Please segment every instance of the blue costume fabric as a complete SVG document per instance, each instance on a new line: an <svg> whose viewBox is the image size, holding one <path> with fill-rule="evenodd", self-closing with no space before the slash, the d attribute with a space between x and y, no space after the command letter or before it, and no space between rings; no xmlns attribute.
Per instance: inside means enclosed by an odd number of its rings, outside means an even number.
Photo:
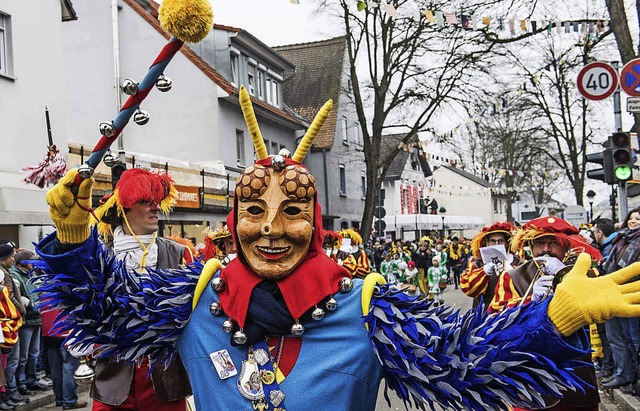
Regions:
<svg viewBox="0 0 640 411"><path fill-rule="evenodd" d="M505 410L512 406L541 406L541 395L559 396L560 389L580 389L582 382L574 377L570 370L583 364L571 359L588 352L588 339L583 332L573 334L570 344L555 333L547 314L547 302L534 303L490 316L480 309L463 314L447 308L434 308L429 302L419 301L388 285L376 286L368 313L363 319L361 309L362 280L354 279L352 292L334 294L338 309L329 312L319 321L305 320L303 336L301 347L293 368L278 387L285 395L284 403L289 410L316 409L359 410L374 410L380 379L402 398L422 408L435 405L462 410ZM121 263L117 263L93 231L89 239L75 250L57 254L54 233L43 240L35 249L42 258L39 264L46 273L39 291L46 297L44 303L55 305L67 319L59 324L60 331L71 330L79 346L100 344L99 355L134 361L148 355L160 367L179 352L192 383L197 409L201 411L226 409L253 410L255 405L239 394L236 377L220 379L210 355L225 349L239 372L247 355L247 347L231 345L229 335L221 329L226 315L213 316L210 306L219 299L216 292L208 285L192 311L192 299L202 266L196 263L185 269L155 270L148 275L130 275Z"/></svg>

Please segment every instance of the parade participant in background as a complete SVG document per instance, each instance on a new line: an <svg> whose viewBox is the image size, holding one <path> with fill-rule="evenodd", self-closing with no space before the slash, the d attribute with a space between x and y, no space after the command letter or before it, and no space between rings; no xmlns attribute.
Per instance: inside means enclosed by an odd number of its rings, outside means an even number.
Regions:
<svg viewBox="0 0 640 411"><path fill-rule="evenodd" d="M439 258L435 257L432 260L432 264L429 268L427 274L429 290L429 299L434 301L437 306L443 305L444 301L442 296L444 289L446 289L447 274L445 266L440 265Z"/></svg>
<svg viewBox="0 0 640 411"><path fill-rule="evenodd" d="M407 263L407 267L405 271L406 283L412 286L412 291L415 292L418 288L418 270L414 261L410 261Z"/></svg>
<svg viewBox="0 0 640 411"><path fill-rule="evenodd" d="M397 279L396 277L397 267L397 262L393 261L390 253L386 252L384 255L384 259L381 265L380 269L380 273L385 279L389 284L395 284Z"/></svg>
<svg viewBox="0 0 640 411"><path fill-rule="evenodd" d="M455 289L459 289L460 277L461 274L464 269L464 262L466 257L467 251L464 245L460 242L458 237L453 237L451 243L444 251L446 252L447 256L446 265L450 271L453 278L452 278L455 285Z"/></svg>
<svg viewBox="0 0 640 411"><path fill-rule="evenodd" d="M211 258L215 258L221 261L225 266L236 257L237 253L235 243L228 228L224 226L215 230L211 230L208 226L205 230L205 248L203 254L203 263L207 261Z"/></svg>
<svg viewBox="0 0 640 411"><path fill-rule="evenodd" d="M472 258L460 279L460 287L463 292L470 297L474 298L474 307L478 305L482 297L485 309L491 303L498 277L504 268L504 261L502 261L484 263L480 251L482 247L493 246L504 246L506 252L510 253L509 243L516 228L509 222L498 222L490 226L484 227L473 239L471 243L471 248ZM512 262L510 266L515 266L518 264Z"/></svg>
<svg viewBox="0 0 640 411"><path fill-rule="evenodd" d="M285 151L269 157L257 124L247 90L240 88L240 101L256 151L257 162L239 175L228 225L238 244L238 257L222 270L218 260L181 269L149 271L133 279L130 267L115 263L108 250L88 228L88 205L93 179L84 179L73 196L70 182L75 181L77 170L71 170L47 195L57 229L36 247L49 274L42 275L44 300L61 308L66 316L63 328L73 329L79 347L101 343L100 355L132 361L145 357L158 361L158 369L178 352L184 360L195 389L196 407L201 410L274 409L302 410L322 404L325 409L374 410L381 378L404 399L425 406L479 410L506 410L511 405L541 405L537 392L550 394L560 387L571 389L581 384L571 374L575 357L588 351L581 326L592 320L604 320L610 315L640 315L640 305L633 304L635 293L640 293L640 284L622 284L640 272L640 263L605 278L587 278L588 256L581 256L551 299L490 317L480 312L462 314L418 300L388 285L376 274L352 281L347 270L328 259L322 248L322 218L315 181L302 162L331 107L325 104L291 157ZM66 241L57 237L61 234L74 234Z"/></svg>
<svg viewBox="0 0 640 411"><path fill-rule="evenodd" d="M563 261L570 263L576 252L588 253L591 258L597 261L601 258L599 251L584 241L578 229L566 221L556 217L541 217L525 223L512 239L511 244L512 250L522 250L526 246L530 247L533 259L511 270L504 272L499 278L494 297L489 308L489 312L498 312L507 307L545 299L553 292L552 286L556 273L564 267ZM545 402L550 409L557 410L596 411L600 402L594 368L591 362L591 353L582 358L588 366L577 368L576 373L592 386L584 391L564 391L562 399L546 398Z"/></svg>
<svg viewBox="0 0 640 411"><path fill-rule="evenodd" d="M344 252L338 254L338 259L342 261L343 267L355 278L363 278L371 272L370 262L364 250L360 248L362 245L362 238L358 232L352 228L341 230L339 233L342 239L342 245L340 249Z"/></svg>
<svg viewBox="0 0 640 411"><path fill-rule="evenodd" d="M419 286L421 293L425 296L429 293L429 289L427 275L427 271L432 263L433 252L429 246L429 243L423 239L420 242L417 250L412 255L412 259L418 271L417 280L417 285Z"/></svg>
<svg viewBox="0 0 640 411"><path fill-rule="evenodd" d="M177 268L191 260L191 253L187 248L173 241L157 235L159 213L168 214L176 202L177 192L169 175L155 173L144 169L134 168L123 172L111 196L95 212L99 219L98 230L104 238L111 238L113 243L105 245L112 250L117 261L122 261L125 267L134 275L143 276L147 269L162 269ZM155 367L150 375L148 362L144 362L140 365L131 365L108 358L100 358L97 362L91 390L94 411L152 409L156 411L177 411L186 409L184 398L192 392L182 362L178 360L169 368ZM80 238L90 233L90 227L83 225L81 230L74 226L60 225L54 245L59 252L75 253ZM67 200L68 191L75 181L75 175L69 174L59 181L58 190L50 190L47 194L47 201L51 204L60 204ZM52 219L59 220L63 217L52 207Z"/></svg>

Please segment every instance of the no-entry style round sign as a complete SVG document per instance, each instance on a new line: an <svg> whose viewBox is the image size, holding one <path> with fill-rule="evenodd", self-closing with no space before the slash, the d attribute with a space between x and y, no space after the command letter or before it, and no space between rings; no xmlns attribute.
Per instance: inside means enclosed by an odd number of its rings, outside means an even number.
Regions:
<svg viewBox="0 0 640 411"><path fill-rule="evenodd" d="M621 86L624 91L629 95L635 97L640 97L640 59L635 59L625 64L621 72L620 79Z"/></svg>
<svg viewBox="0 0 640 411"><path fill-rule="evenodd" d="M577 81L578 89L581 95L590 100L602 100L612 95L618 86L618 77L615 69L609 64L602 62L592 62L583 67L579 73Z"/></svg>

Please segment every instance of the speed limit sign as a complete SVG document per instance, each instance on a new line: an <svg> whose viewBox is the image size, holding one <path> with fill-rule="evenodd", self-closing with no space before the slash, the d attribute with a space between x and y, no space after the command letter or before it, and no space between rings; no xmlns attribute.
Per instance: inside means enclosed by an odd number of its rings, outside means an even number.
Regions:
<svg viewBox="0 0 640 411"><path fill-rule="evenodd" d="M616 70L609 64L601 62L592 62L583 67L579 73L577 81L578 89L581 95L590 100L602 100L612 95L618 87L618 76Z"/></svg>

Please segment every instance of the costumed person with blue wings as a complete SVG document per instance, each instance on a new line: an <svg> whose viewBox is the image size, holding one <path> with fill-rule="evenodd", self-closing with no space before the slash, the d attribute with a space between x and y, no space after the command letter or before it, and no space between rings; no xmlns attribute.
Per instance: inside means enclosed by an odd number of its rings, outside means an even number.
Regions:
<svg viewBox="0 0 640 411"><path fill-rule="evenodd" d="M473 410L506 410L513 406L541 406L543 395L560 395L560 390L581 390L582 383L572 372L583 364L572 360L589 351L587 335L580 330L583 325L606 320L613 316L640 316L640 283L625 283L640 273L640 264L634 264L605 277L587 278L590 258L583 255L555 291L553 298L488 315L482 309L462 314L410 296L387 284L379 274L351 280L348 272L330 259L322 248L322 219L314 178L302 163L332 104L324 105L292 157L286 151L268 156L246 89L240 88L239 97L258 160L237 178L233 208L226 222L237 245L238 256L223 269L217 259L180 269L149 269L134 273L115 259L94 228L88 231L92 178L86 178L75 187L77 168L47 193L57 231L40 241L36 249L41 258L43 303L61 310L60 330L71 331L76 349L97 345L96 356L135 362L147 357L156 368L171 363L178 353L188 373L198 410L300 410L305 409L374 410L381 379L404 400L423 406ZM60 247L66 237L75 240Z"/></svg>

